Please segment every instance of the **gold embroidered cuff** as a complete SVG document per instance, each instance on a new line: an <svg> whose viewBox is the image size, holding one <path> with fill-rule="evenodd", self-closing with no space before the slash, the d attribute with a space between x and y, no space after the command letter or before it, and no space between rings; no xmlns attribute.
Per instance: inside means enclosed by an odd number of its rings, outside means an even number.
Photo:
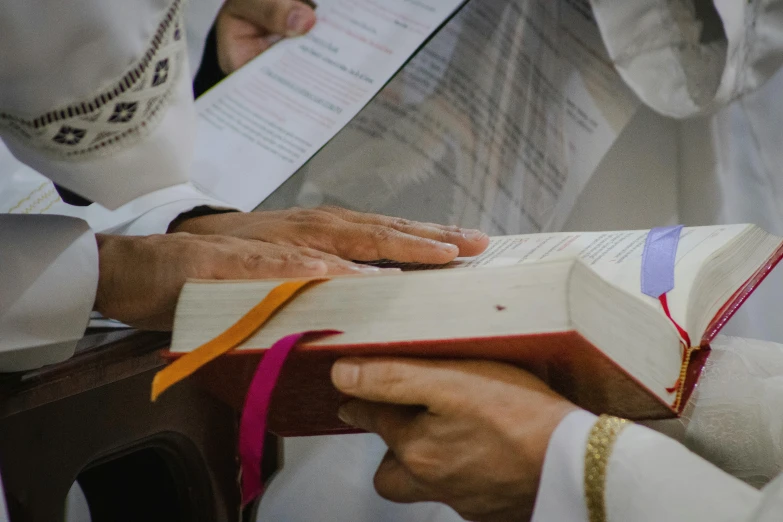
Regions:
<svg viewBox="0 0 783 522"><path fill-rule="evenodd" d="M584 489L589 522L606 522L605 495L606 471L615 441L624 428L630 423L626 420L606 415L601 415L590 431L587 443L584 464Z"/></svg>

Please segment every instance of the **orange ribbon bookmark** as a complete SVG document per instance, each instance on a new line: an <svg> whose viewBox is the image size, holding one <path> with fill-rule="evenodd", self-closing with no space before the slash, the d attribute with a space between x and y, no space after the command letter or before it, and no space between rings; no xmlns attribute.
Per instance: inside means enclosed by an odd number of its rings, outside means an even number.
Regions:
<svg viewBox="0 0 783 522"><path fill-rule="evenodd" d="M327 277L313 279L288 281L277 286L257 305L224 332L195 350L180 357L156 374L153 379L152 384L151 400L154 402L165 390L194 373L200 368L220 356L233 349L251 336L262 326L281 308L301 291L312 285L326 281Z"/></svg>

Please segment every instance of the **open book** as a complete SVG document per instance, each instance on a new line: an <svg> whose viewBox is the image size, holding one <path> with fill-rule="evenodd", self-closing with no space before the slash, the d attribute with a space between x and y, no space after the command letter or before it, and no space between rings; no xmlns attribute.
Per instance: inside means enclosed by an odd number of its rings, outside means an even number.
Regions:
<svg viewBox="0 0 783 522"><path fill-rule="evenodd" d="M667 295L670 319L659 301L640 292L642 253L647 231L541 234L493 238L488 252L474 259L460 259L440 270L421 269L386 275L338 277L303 293L235 351L202 369L201 377L221 397L239 404L261 353L281 337L306 330L333 329L345 332L301 347L288 362L271 405L270 430L284 436L344 431L335 414L341 399L329 382L329 367L338 355L352 354L487 358L513 362L531 370L575 403L594 412L609 413L635 419L663 418L679 413L695 383L713 337L783 256L783 240L749 224L683 229L675 264L675 287ZM177 307L171 353L189 352L223 332L262 299L280 281L194 282L186 283ZM688 333L684 337L675 324Z"/></svg>

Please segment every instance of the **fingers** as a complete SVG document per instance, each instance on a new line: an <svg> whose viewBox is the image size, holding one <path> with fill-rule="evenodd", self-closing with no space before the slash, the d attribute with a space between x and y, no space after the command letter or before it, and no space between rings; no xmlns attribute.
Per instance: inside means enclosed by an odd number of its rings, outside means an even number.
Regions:
<svg viewBox="0 0 783 522"><path fill-rule="evenodd" d="M476 256L485 250L489 243L489 237L481 231L431 223L422 223L399 218L353 211L337 207L322 207L321 210L335 215L346 221L360 225L374 225L394 230L413 237L429 239L441 243L457 246L459 256ZM390 259L403 260L392 257L386 257Z"/></svg>
<svg viewBox="0 0 783 522"><path fill-rule="evenodd" d="M309 6L298 0L243 0L241 1L232 1L231 4L237 6L232 11L237 15L253 23L258 27L263 28L271 34L293 37L302 35L308 32L316 23L315 11Z"/></svg>
<svg viewBox="0 0 783 522"><path fill-rule="evenodd" d="M409 433L415 420L419 415L426 414L426 410L413 406L402 406L358 400L350 400L341 406L338 412L338 417L346 424L366 431L379 434L390 448L395 448Z"/></svg>
<svg viewBox="0 0 783 522"><path fill-rule="evenodd" d="M471 394L471 376L460 371L461 363L453 361L436 361L400 358L382 358L346 358L338 360L332 367L331 375L332 381L336 388L346 394L369 401L405 405L418 405L427 407L433 413L445 410L450 411L453 403L463 403L466 393Z"/></svg>
<svg viewBox="0 0 783 522"><path fill-rule="evenodd" d="M328 275L375 274L400 271L396 269L383 269L371 266L357 264L334 255L308 248L274 244L255 240L249 240L223 236L193 236L201 240L220 245L219 253L203 251L210 258L205 261L205 266L212 266L212 271L208 270L207 279L250 279L300 277L315 277Z"/></svg>
<svg viewBox="0 0 783 522"><path fill-rule="evenodd" d="M375 487L379 494L385 498L397 502L414 502L427 499L422 483L405 464L405 457L411 455L410 448L415 447L415 441L421 440L420 425L428 414L423 409L407 406L400 406L357 400L346 402L340 409L337 415L347 424L377 434L382 438L389 448L375 475Z"/></svg>
<svg viewBox="0 0 783 522"><path fill-rule="evenodd" d="M299 250L314 259L322 260L326 265L327 269L327 275L378 274L384 273L399 272L399 269L393 268L380 268L368 265L354 263L341 258L335 255L308 248L299 248Z"/></svg>
<svg viewBox="0 0 783 522"><path fill-rule="evenodd" d="M313 8L298 0L227 0L221 11L221 15L238 20L244 20L253 26L255 35L261 37L275 35L279 38L285 36L291 37L303 35L309 31L316 24L316 16Z"/></svg>
<svg viewBox="0 0 783 522"><path fill-rule="evenodd" d="M298 0L228 0L219 13L216 22L216 28L218 63L223 72L228 74L236 70L266 50L284 36L298 36L306 33L315 25L316 17L312 8Z"/></svg>
<svg viewBox="0 0 783 522"><path fill-rule="evenodd" d="M275 35L270 35L245 19L233 16L222 10L217 19L216 24L217 54L218 64L223 73L229 74L235 71L266 50L281 37Z"/></svg>
<svg viewBox="0 0 783 522"><path fill-rule="evenodd" d="M208 249L204 243L199 256L201 266L197 268L209 279L251 279L322 276L327 274L329 267L326 262L299 249L255 241L216 236L197 236L202 243L210 242L214 247Z"/></svg>
<svg viewBox="0 0 783 522"><path fill-rule="evenodd" d="M381 462L374 477L374 486L379 495L384 498L391 501L401 503L410 503L414 502L432 500L428 495L417 479L410 472L397 458L393 451L388 450Z"/></svg>
<svg viewBox="0 0 783 522"><path fill-rule="evenodd" d="M405 233L392 228L380 225L361 225L348 222L342 222L332 235L331 239L335 253L341 257L361 261L370 261L386 259L407 263L444 264L450 262L459 255L459 249L456 245Z"/></svg>
<svg viewBox="0 0 783 522"><path fill-rule="evenodd" d="M401 262L432 264L448 263L458 255L476 255L487 247L489 238L481 232L427 223L421 223L378 215L366 214L330 207L313 209L291 209L283 211L220 214L189 219L178 224L178 230L206 234L219 234L263 241L280 245L313 249L345 259L355 261L371 261L386 259Z"/></svg>

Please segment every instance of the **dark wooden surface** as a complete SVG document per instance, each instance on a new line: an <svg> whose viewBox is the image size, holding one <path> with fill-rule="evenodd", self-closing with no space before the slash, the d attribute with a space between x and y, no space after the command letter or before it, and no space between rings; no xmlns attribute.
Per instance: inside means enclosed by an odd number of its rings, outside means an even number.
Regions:
<svg viewBox="0 0 783 522"><path fill-rule="evenodd" d="M77 477L89 502L93 521L239 521L238 464L236 458L237 412L189 379L178 384L152 404L149 397L152 377L166 363L161 354L170 341L167 334L126 331L89 332L71 360L29 372L0 375L0 467L13 522L62 520L65 496Z"/></svg>
<svg viewBox="0 0 783 522"><path fill-rule="evenodd" d="M74 395L154 369L162 367L165 363L160 353L169 344L170 334L151 332L138 332L127 329L95 331L89 332L79 343L74 357L62 363L26 372L0 374L0 418Z"/></svg>

